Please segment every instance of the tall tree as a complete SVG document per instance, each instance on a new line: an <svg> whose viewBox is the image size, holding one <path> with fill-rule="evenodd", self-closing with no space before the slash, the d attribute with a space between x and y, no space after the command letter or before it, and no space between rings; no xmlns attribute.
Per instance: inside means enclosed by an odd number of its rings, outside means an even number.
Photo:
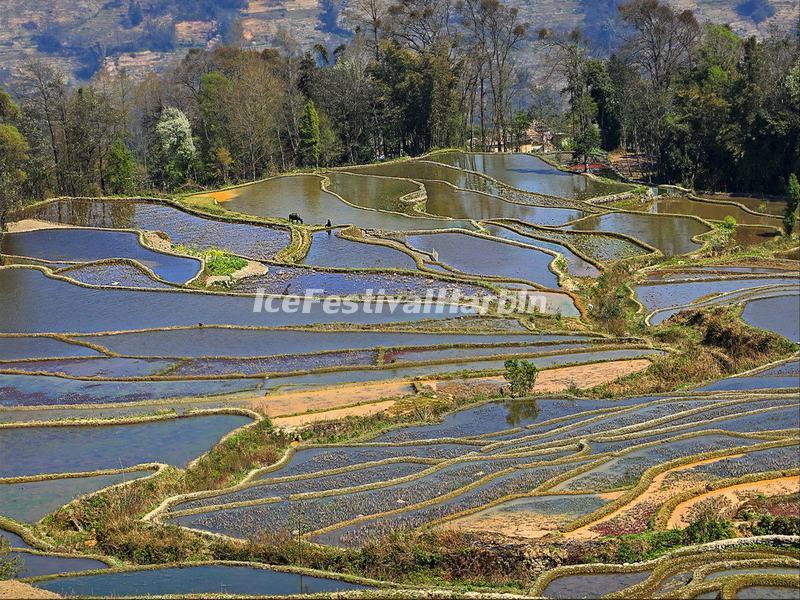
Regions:
<svg viewBox="0 0 800 600"><path fill-rule="evenodd" d="M23 185L27 179L27 174L24 169L28 159L29 143L14 124L20 116L20 110L8 94L0 87L0 236L2 236L6 213L17 206L21 198Z"/></svg>
<svg viewBox="0 0 800 600"><path fill-rule="evenodd" d="M169 107L164 109L155 129L155 160L157 179L167 189L175 188L185 183L190 176L197 155L190 124L185 114L177 108Z"/></svg>
<svg viewBox="0 0 800 600"><path fill-rule="evenodd" d="M313 102L310 101L306 103L304 113L300 122L300 157L303 164L319 167L321 142L320 131L320 124L319 117Z"/></svg>

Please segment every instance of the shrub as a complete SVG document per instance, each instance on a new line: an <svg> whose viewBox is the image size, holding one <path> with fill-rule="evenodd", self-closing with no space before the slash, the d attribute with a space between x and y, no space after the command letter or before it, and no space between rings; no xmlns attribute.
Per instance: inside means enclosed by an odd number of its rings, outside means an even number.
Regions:
<svg viewBox="0 0 800 600"><path fill-rule="evenodd" d="M505 372L504 377L509 382L512 396L517 397L525 396L532 390L538 375L538 369L534 364L528 361L520 360L507 360L505 363Z"/></svg>
<svg viewBox="0 0 800 600"><path fill-rule="evenodd" d="M691 523L685 530L685 539L688 544L699 544L735 537L735 530L732 523L727 519L703 517Z"/></svg>
<svg viewBox="0 0 800 600"><path fill-rule="evenodd" d="M756 523L749 528L753 535L768 535L772 534L783 535L800 535L800 517L781 516L775 517L769 514L758 515Z"/></svg>

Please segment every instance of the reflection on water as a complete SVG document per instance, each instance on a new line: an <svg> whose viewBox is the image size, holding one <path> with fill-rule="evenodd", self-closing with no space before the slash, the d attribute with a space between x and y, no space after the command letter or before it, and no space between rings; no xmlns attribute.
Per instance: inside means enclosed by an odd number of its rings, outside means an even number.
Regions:
<svg viewBox="0 0 800 600"><path fill-rule="evenodd" d="M701 247L700 243L692 241L692 237L709 231L708 227L701 222L689 217L659 217L643 213L610 213L601 215L589 217L572 225L570 229L585 231L603 231L620 233L634 238L661 250L667 256L673 256L693 252Z"/></svg>
<svg viewBox="0 0 800 600"><path fill-rule="evenodd" d="M159 253L142 246L136 233L128 232L62 228L5 234L0 239L0 249L1 253L44 259L50 261L87 262L113 258L126 258L136 260L143 264L164 280L181 284L186 282L198 274L201 264L198 259Z"/></svg>
<svg viewBox="0 0 800 600"><path fill-rule="evenodd" d="M424 181L428 196L426 211L432 214L459 219L515 219L533 224L553 226L560 225L584 216L582 211L560 208L540 207L509 202L500 198L472 191L456 189L445 183L433 181Z"/></svg>
<svg viewBox="0 0 800 600"><path fill-rule="evenodd" d="M224 207L236 212L263 217L288 218L289 214L295 213L303 219L305 224L324 224L329 220L336 225L352 224L364 229L381 229L390 231L424 229L437 229L461 226L471 228L470 224L441 219L417 218L402 214L363 209L351 206L333 195L321 189L321 177L312 175L278 177L238 188L235 197L222 203Z"/></svg>
<svg viewBox="0 0 800 600"><path fill-rule="evenodd" d="M579 199L616 193L628 189L628 186L600 182L581 175L561 171L535 156L521 153L469 153L450 151L431 155L426 159L486 174L513 187L540 194Z"/></svg>

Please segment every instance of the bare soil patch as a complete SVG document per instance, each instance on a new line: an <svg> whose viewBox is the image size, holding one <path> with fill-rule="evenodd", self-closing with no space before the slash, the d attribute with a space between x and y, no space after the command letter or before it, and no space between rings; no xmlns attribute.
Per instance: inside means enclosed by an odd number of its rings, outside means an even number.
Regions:
<svg viewBox="0 0 800 600"><path fill-rule="evenodd" d="M29 599L52 598L61 598L61 596L51 591L36 588L28 584L13 580L0 581L0 599Z"/></svg>

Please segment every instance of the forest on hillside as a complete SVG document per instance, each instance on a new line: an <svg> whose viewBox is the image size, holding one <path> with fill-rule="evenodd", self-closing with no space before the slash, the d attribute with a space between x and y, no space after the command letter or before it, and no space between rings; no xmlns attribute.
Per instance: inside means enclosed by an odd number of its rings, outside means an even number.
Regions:
<svg viewBox="0 0 800 600"><path fill-rule="evenodd" d="M193 49L165 73L133 81L123 72L100 72L86 85L70 86L64 72L35 58L21 68L12 87L0 93L0 193L5 209L27 199L59 195L128 194L141 191L170 191L250 180L300 167L324 167L416 155L441 147L512 150L529 126L567 133L563 148L584 157L620 148L639 154L655 181L678 183L700 189L782 194L791 173L800 171L800 36L797 25L761 40L740 38L727 25L700 24L691 11L680 11L659 0L634 0L620 6L614 17L623 40L607 59L582 31L542 30L534 32L538 42L525 51L539 53L551 77L532 77L516 58L522 43L531 33L516 9L495 0L399 0L390 6L377 0L358 0L358 29L350 43L329 51L323 44L306 53L288 36L278 48L256 51L222 45L211 50Z"/></svg>

